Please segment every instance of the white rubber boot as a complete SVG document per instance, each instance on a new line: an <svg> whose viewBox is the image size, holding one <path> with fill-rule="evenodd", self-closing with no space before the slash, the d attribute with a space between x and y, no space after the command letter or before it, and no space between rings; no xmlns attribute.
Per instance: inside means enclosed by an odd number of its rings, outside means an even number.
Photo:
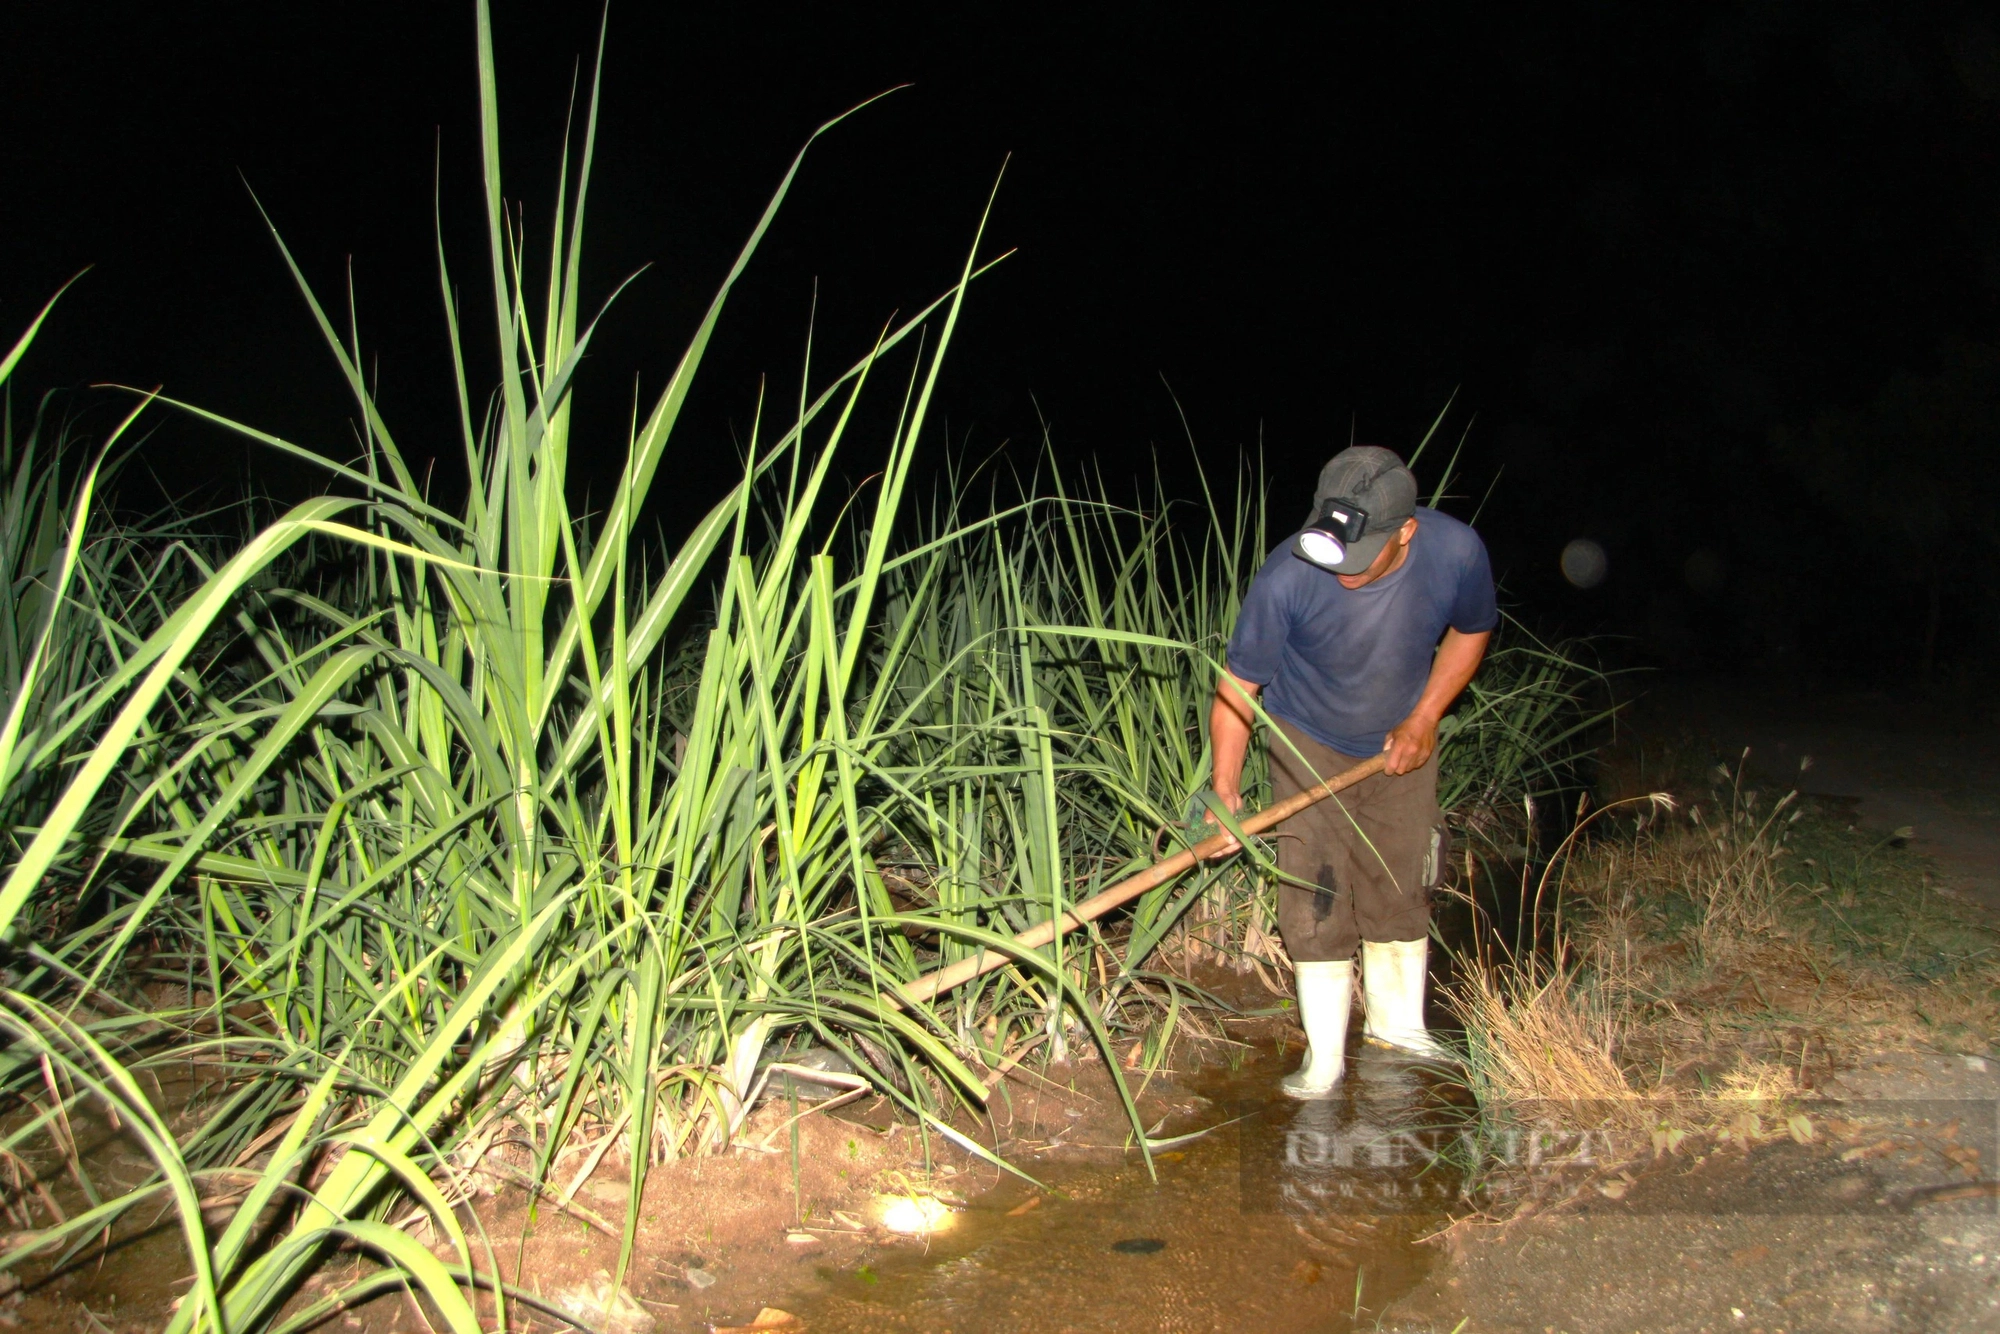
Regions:
<svg viewBox="0 0 2000 1334"><path fill-rule="evenodd" d="M1306 1099L1322 1097L1331 1092L1340 1081L1344 1070L1345 1047L1353 983L1353 964L1351 960L1296 963L1295 974L1301 1021L1310 1047L1301 1068L1280 1080L1280 1090L1291 1097Z"/></svg>
<svg viewBox="0 0 2000 1334"><path fill-rule="evenodd" d="M1362 957L1365 1010L1364 1039L1427 1059L1444 1060L1447 1054L1427 1032L1424 1019L1424 998L1427 979L1427 937L1411 941L1362 943Z"/></svg>

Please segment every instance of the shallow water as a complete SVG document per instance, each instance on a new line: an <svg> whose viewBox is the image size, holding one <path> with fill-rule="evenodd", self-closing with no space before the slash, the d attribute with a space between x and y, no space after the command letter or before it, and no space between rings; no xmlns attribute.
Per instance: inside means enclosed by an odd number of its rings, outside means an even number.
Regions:
<svg viewBox="0 0 2000 1334"><path fill-rule="evenodd" d="M815 1282L784 1304L817 1331L1184 1331L1264 1327L1300 1331L1371 1329L1382 1309L1421 1280L1434 1249L1417 1243L1440 1226L1459 1193L1459 1172L1439 1151L1454 1141L1465 1112L1410 1063L1370 1050L1352 1053L1343 1087L1332 1099L1304 1104L1278 1095L1275 1081L1289 1066L1267 1055L1234 1072L1215 1071L1187 1082L1212 1104L1162 1129L1167 1137L1236 1117L1244 1118L1159 1157L1157 1183L1150 1181L1137 1157L1050 1161L1019 1155L1018 1164L1053 1190L1044 1194L1013 1178L968 1202L950 1231L820 1271ZM1042 1203L1020 1211L1038 1193Z"/></svg>

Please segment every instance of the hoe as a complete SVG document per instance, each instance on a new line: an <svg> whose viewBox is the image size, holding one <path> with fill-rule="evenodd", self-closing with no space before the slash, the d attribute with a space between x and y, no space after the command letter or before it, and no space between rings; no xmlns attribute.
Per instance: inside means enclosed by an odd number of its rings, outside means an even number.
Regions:
<svg viewBox="0 0 2000 1334"><path fill-rule="evenodd" d="M1205 859L1226 851L1232 836L1225 830L1205 839L1104 890L1054 919L1037 924L1013 937L1014 951L987 950L926 974L899 989L904 999L924 1001L981 975L1005 966L1014 953L1040 948L1065 933L1178 876ZM1247 835L1263 832L1295 814L1383 770L1385 757L1377 754L1335 776L1241 821L1241 828Z"/></svg>

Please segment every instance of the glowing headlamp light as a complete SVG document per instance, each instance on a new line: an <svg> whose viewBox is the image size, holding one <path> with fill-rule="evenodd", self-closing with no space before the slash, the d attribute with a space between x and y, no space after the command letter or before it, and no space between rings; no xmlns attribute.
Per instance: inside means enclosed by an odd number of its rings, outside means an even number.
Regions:
<svg viewBox="0 0 2000 1334"><path fill-rule="evenodd" d="M1348 547L1361 538L1367 526L1368 513L1350 500L1336 497L1323 502L1317 514L1295 538L1293 546L1296 556L1324 569L1332 570L1346 558Z"/></svg>

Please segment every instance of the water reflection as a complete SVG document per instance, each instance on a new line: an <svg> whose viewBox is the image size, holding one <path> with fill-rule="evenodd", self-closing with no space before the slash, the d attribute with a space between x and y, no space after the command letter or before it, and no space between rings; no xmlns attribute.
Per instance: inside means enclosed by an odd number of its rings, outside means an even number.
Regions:
<svg viewBox="0 0 2000 1334"><path fill-rule="evenodd" d="M1246 1120L1240 1148L1241 1206L1245 1213L1276 1212L1307 1220L1329 1213L1372 1215L1441 1212L1460 1198L1471 1135L1471 1110L1434 1071L1395 1056L1366 1051L1351 1059L1349 1076L1330 1098L1309 1102L1264 1102L1261 1114Z"/></svg>
<svg viewBox="0 0 2000 1334"><path fill-rule="evenodd" d="M1154 1185L1134 1158L1028 1162L1023 1165L1064 1194L1017 1213L1025 1189L1012 1181L971 1202L954 1232L931 1242L926 1253L910 1247L871 1255L867 1281L829 1270L816 1291L780 1303L819 1330L1163 1330L1282 1327L1290 1334L1369 1328L1388 1303L1415 1285L1432 1259L1431 1248L1418 1245L1457 1201L1461 1178L1456 1155L1467 1113L1434 1074L1388 1054L1352 1054L1348 1076L1333 1098L1303 1104L1276 1093L1279 1063L1262 1059L1235 1073L1214 1071L1197 1085L1210 1102L1193 1124L1174 1123L1165 1134L1243 1118L1185 1146L1183 1155L1162 1162Z"/></svg>

